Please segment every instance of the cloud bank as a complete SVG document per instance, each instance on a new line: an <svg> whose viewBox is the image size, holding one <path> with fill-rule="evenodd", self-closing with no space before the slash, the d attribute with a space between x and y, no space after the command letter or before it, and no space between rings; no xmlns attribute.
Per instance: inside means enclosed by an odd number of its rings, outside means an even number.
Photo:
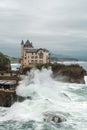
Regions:
<svg viewBox="0 0 87 130"><path fill-rule="evenodd" d="M25 42L28 39L33 42L35 47L41 47L46 48L56 53L63 54L69 54L74 56L79 54L86 55L87 49L87 18L86 14L87 10L87 0L37 0L1 0L0 3L0 51L2 51L9 54L9 55L20 56L20 43L23 38Z"/></svg>

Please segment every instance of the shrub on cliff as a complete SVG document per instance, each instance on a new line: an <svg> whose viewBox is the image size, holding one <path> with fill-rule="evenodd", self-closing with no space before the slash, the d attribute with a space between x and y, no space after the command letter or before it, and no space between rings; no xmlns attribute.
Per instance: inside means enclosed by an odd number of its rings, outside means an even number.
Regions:
<svg viewBox="0 0 87 130"><path fill-rule="evenodd" d="M9 71L11 68L10 61L8 57L9 56L7 56L0 52L0 71Z"/></svg>

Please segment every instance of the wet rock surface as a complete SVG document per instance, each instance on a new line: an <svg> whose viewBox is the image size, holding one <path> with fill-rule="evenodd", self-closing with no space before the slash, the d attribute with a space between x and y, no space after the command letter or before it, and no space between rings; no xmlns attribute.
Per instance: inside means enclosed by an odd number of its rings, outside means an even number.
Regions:
<svg viewBox="0 0 87 130"><path fill-rule="evenodd" d="M30 99L31 101L31 97L24 97L17 95L16 96L16 91L14 90L0 90L0 106L6 107L10 107L13 103L18 102L16 101L20 102L24 101L26 99Z"/></svg>
<svg viewBox="0 0 87 130"><path fill-rule="evenodd" d="M85 82L84 77L86 74L86 72L81 66L77 65L67 65L69 66L63 65L59 65L61 66L56 65L52 67L53 73L53 77L57 80L65 82L74 83L79 83L84 84Z"/></svg>
<svg viewBox="0 0 87 130"><path fill-rule="evenodd" d="M79 64L75 64L67 65L56 63L50 63L48 64L38 65L37 68L41 70L43 67L46 68L52 67L50 68L52 68L53 76L56 80L64 82L75 83L84 84L85 82L84 77L87 73L85 69L81 66Z"/></svg>
<svg viewBox="0 0 87 130"><path fill-rule="evenodd" d="M65 118L66 113L64 116L64 113L58 112L46 112L42 115L44 115L44 121L49 122L59 123L67 121L66 116ZM69 116L69 114L66 115Z"/></svg>

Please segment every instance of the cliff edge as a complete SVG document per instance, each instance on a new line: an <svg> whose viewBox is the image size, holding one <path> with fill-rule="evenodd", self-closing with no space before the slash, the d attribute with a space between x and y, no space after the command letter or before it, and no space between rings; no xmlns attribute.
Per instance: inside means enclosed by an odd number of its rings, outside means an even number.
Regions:
<svg viewBox="0 0 87 130"><path fill-rule="evenodd" d="M50 63L51 64L38 65L37 68L40 69L43 67L47 68L50 67L52 68L53 75L53 79L54 78L59 81L67 82L72 83L79 83L84 84L85 82L84 77L86 74L86 70L81 66L77 64L67 65L55 63L54 64Z"/></svg>
<svg viewBox="0 0 87 130"><path fill-rule="evenodd" d="M58 64L52 67L53 72L53 76L58 80L71 83L79 83L84 84L85 82L84 77L86 73L86 72L81 66L77 64L78 65L58 65Z"/></svg>

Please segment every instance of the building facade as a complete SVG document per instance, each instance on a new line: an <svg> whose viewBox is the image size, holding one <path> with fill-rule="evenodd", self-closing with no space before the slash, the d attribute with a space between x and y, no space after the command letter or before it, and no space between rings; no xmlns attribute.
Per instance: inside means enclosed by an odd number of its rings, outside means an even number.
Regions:
<svg viewBox="0 0 87 130"><path fill-rule="evenodd" d="M50 63L50 54L48 50L40 48L39 49L35 49L32 44L28 39L25 44L23 40L22 39L21 46L21 66L22 68L29 67L34 67L38 64L43 64Z"/></svg>

